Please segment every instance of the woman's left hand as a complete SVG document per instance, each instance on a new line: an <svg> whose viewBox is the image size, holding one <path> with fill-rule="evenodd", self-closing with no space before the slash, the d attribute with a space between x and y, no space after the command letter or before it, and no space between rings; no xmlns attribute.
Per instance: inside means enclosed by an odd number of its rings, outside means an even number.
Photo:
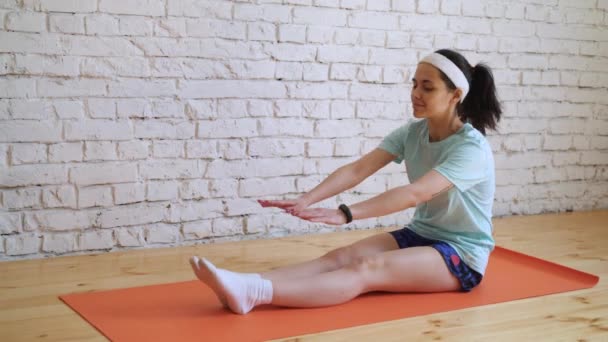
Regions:
<svg viewBox="0 0 608 342"><path fill-rule="evenodd" d="M319 222L328 224L333 225L341 225L346 223L346 217L340 210L336 209L314 208L308 208L310 209L305 209L298 213L292 215L300 218L306 220L313 222Z"/></svg>

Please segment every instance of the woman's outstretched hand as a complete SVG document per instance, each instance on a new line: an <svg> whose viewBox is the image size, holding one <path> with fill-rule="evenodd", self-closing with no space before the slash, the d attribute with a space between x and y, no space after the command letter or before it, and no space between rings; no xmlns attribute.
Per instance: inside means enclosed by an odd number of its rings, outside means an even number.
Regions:
<svg viewBox="0 0 608 342"><path fill-rule="evenodd" d="M292 215L308 221L324 223L332 225L341 225L346 223L346 217L340 210L336 209L314 208L307 208L309 204L300 198L293 200L258 200L258 203L263 207L275 207L283 210Z"/></svg>
<svg viewBox="0 0 608 342"><path fill-rule="evenodd" d="M308 203L306 203L303 199L299 198L294 200L258 200L258 203L263 207L274 207L282 209L290 214L294 215L299 213L308 207Z"/></svg>
<svg viewBox="0 0 608 342"><path fill-rule="evenodd" d="M340 210L336 209L312 208L307 209L308 205L302 198L292 200L257 200L263 208L277 208L282 209L286 212L303 220L314 222L318 222L336 225L345 224L346 222L346 218Z"/></svg>
<svg viewBox="0 0 608 342"><path fill-rule="evenodd" d="M312 208L303 210L297 214L291 214L305 220L313 222L317 222L324 223L332 225L340 225L345 224L347 220L345 216L341 211L337 209L315 208Z"/></svg>

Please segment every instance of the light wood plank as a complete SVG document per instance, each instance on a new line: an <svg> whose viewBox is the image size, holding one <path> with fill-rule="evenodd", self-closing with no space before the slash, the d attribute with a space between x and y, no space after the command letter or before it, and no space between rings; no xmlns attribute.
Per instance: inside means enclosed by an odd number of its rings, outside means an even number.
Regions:
<svg viewBox="0 0 608 342"><path fill-rule="evenodd" d="M440 340L459 341L489 340L496 341L608 341L608 211L595 211L544 215L509 217L494 220L498 245L601 276L599 284L591 289L405 319L285 339L285 341L366 341ZM184 281L193 279L187 260L192 254L208 256L220 266L240 271L262 271L282 265L307 260L335 248L387 229L370 230L290 237L278 239L226 243L162 249L150 249L82 256L74 256L0 263L0 341L104 341L104 337L57 298L60 294Z"/></svg>

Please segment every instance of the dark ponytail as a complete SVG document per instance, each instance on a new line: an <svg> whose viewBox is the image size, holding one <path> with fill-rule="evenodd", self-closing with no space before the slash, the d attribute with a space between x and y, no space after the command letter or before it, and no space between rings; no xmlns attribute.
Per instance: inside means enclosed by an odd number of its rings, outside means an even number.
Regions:
<svg viewBox="0 0 608 342"><path fill-rule="evenodd" d="M463 72L469 83L469 91L462 103L458 104L457 108L457 112L459 116L464 122L468 122L483 134L486 135L486 128L495 130L502 113L502 110L496 94L496 89L493 76L491 70L487 65L480 63L473 67L469 63L462 55L454 51L446 49L435 51L451 60ZM440 75L450 89L455 90L455 86L442 71Z"/></svg>

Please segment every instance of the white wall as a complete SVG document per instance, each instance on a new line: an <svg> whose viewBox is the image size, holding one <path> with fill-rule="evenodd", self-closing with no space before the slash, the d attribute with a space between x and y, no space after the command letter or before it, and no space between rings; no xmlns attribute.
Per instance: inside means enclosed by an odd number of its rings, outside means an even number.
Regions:
<svg viewBox="0 0 608 342"><path fill-rule="evenodd" d="M1 0L0 9L0 260L151 246L162 246L332 230L328 226L307 224L275 210L260 208L255 201L261 198L291 198L313 187L334 169L373 149L387 133L411 118L408 80L419 58L438 48L458 49L473 63L484 60L493 68L505 111L499 132L490 135L497 165L496 216L608 208L608 0L484 1L454 0L289 0L225 1L173 0ZM391 165L349 193L321 204L328 207L357 201L407 182L402 166ZM406 224L411 212L353 223L356 228Z"/></svg>

